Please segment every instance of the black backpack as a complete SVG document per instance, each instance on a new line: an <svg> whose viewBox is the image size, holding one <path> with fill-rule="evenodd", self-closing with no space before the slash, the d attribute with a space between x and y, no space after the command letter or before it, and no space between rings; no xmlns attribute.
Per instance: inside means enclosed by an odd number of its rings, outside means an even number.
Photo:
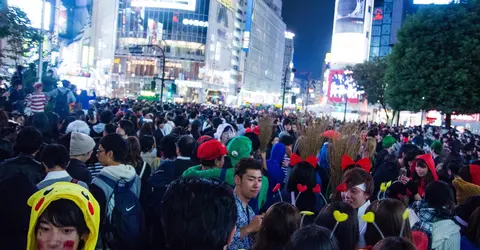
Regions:
<svg viewBox="0 0 480 250"><path fill-rule="evenodd" d="M68 100L68 95L70 91L71 90L67 90L64 92L60 91L60 89L58 89L58 96L57 94L55 108L57 112L60 111L67 111L69 110L68 105L69 105Z"/></svg>
<svg viewBox="0 0 480 250"><path fill-rule="evenodd" d="M108 246L110 248L114 250L145 249L145 245L147 241L147 234L145 224L144 212L138 197L130 190L136 179L129 181L121 179L116 182L108 178L101 175L96 176L113 189L112 195L106 199L106 211L107 211L112 198L114 199L114 206L111 212L111 216L106 215L104 220L102 223L103 227L103 234L102 236L104 247Z"/></svg>

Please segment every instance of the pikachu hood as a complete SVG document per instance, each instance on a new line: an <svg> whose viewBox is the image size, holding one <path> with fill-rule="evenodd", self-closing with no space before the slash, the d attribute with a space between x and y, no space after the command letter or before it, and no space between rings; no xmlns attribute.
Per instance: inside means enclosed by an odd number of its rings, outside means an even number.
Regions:
<svg viewBox="0 0 480 250"><path fill-rule="evenodd" d="M38 191L29 198L28 205L32 207L31 211L29 228L27 242L27 250L35 250L37 245L36 238L35 228L38 220L50 203L57 200L64 199L71 200L79 207L83 214L87 226L90 232L86 240L84 250L94 250L96 246L99 232L100 214L100 210L98 202L94 198L92 194L85 188L77 184L65 182L58 182Z"/></svg>

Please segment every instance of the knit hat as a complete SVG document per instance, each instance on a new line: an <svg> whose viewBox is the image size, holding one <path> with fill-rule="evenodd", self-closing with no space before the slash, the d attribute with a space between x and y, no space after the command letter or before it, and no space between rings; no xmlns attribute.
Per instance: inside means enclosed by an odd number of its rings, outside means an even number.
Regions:
<svg viewBox="0 0 480 250"><path fill-rule="evenodd" d="M79 132L88 135L90 134L90 128L86 122L79 120L77 120L72 122L67 126L66 130L66 134L73 132Z"/></svg>
<svg viewBox="0 0 480 250"><path fill-rule="evenodd" d="M27 238L27 249L30 250L37 249L36 233L35 230L37 224L40 217L51 203L58 200L63 199L69 200L75 203L79 208L82 211L85 222L89 230L88 236L85 240L85 244L84 249L94 249L97 244L100 220L100 208L98 203L90 192L85 188L77 184L66 182L57 182L37 192L30 197L27 202L30 207L32 207L30 217L30 223Z"/></svg>
<svg viewBox="0 0 480 250"><path fill-rule="evenodd" d="M239 137L234 137L228 144L227 146L228 154L231 160L232 166L234 166L242 159L250 157L250 153L252 152L252 143L250 139L244 136L237 136Z"/></svg>
<svg viewBox="0 0 480 250"><path fill-rule="evenodd" d="M397 142L397 141L393 136L389 135L388 135L384 137L382 141L382 147L386 149L389 148Z"/></svg>
<svg viewBox="0 0 480 250"><path fill-rule="evenodd" d="M436 140L434 140L431 144L430 146L431 150L437 154L441 154L443 150L443 145L440 141Z"/></svg>
<svg viewBox="0 0 480 250"><path fill-rule="evenodd" d="M71 136L70 145L70 155L73 156L77 156L86 154L93 150L95 146L96 145L94 140L88 135L82 133L76 132L72 132Z"/></svg>
<svg viewBox="0 0 480 250"><path fill-rule="evenodd" d="M462 205L470 197L476 196L480 195L480 186L467 182L460 178L455 178L452 182L453 186L455 187L457 200L458 204Z"/></svg>

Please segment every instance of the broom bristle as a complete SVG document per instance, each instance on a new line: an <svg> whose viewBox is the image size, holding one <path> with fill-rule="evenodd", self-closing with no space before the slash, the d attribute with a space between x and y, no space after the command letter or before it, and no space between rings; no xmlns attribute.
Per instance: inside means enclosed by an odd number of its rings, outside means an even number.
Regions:
<svg viewBox="0 0 480 250"><path fill-rule="evenodd" d="M339 138L334 138L329 145L328 151L329 155L330 179L331 186L334 187L338 186L341 182L343 174L341 168L341 159L344 154L348 155L353 159L357 158L358 153L359 154L361 146L360 134L361 128L359 124L355 123L349 123L343 125L337 130L340 134Z"/></svg>
<svg viewBox="0 0 480 250"><path fill-rule="evenodd" d="M302 134L302 138L299 142L299 146L300 156L304 159L310 156L316 156L319 152L322 146L324 141L323 132L328 128L329 120L328 118L323 118L319 119L309 119L305 126L302 126L300 133Z"/></svg>
<svg viewBox="0 0 480 250"><path fill-rule="evenodd" d="M267 116L260 118L259 125L259 129L260 133L259 138L260 144L260 148L259 148L261 152L266 152L267 147L272 137L274 123L273 125L273 119L270 117Z"/></svg>

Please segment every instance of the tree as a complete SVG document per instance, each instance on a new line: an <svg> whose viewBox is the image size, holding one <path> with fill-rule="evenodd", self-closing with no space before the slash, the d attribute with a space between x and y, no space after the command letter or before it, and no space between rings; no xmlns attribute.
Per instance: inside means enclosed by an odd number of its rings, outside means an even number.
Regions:
<svg viewBox="0 0 480 250"><path fill-rule="evenodd" d="M367 99L370 104L380 104L383 109L386 113L387 121L389 120L389 116L387 112L387 102L386 104L384 93L386 85L384 79L387 66L387 62L385 58L375 58L375 59L361 63L349 68L353 73L352 75L358 86L358 90L362 91L363 90Z"/></svg>
<svg viewBox="0 0 480 250"><path fill-rule="evenodd" d="M32 48L35 48L42 39L40 32L36 29L31 27L31 23L25 12L23 12L19 7L9 6L0 10L0 39L5 39L7 46L2 50L0 50L0 66L8 66L7 62L4 60L5 58L13 60L16 65L21 64L20 60L30 52Z"/></svg>
<svg viewBox="0 0 480 250"><path fill-rule="evenodd" d="M446 114L446 126L450 127L450 119L453 112L464 114L480 112L480 51L480 12L474 7L467 5L451 4L443 6L434 5L423 8L406 20L398 34L398 42L393 48L392 54L388 57L388 66L385 78L386 84L385 98L387 103L402 110L418 111L423 110L437 110Z"/></svg>

